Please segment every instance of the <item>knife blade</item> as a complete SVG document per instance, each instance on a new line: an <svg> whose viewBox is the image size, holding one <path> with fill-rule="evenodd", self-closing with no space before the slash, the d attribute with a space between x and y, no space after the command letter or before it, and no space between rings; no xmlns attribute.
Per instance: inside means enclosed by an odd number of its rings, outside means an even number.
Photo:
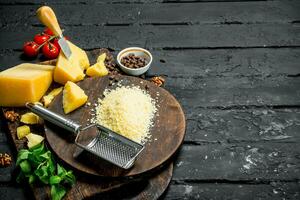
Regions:
<svg viewBox="0 0 300 200"><path fill-rule="evenodd" d="M70 58L72 53L68 43L67 42L66 40L63 36L59 38L58 43L61 48L61 49L66 57L67 58L69 59Z"/></svg>
<svg viewBox="0 0 300 200"><path fill-rule="evenodd" d="M56 16L54 12L50 7L46 6L41 6L37 11L37 16L41 22L51 30L54 34L54 35L59 37L59 38L58 42L65 56L69 59L72 53L70 48L66 40L63 36L62 31L58 23Z"/></svg>

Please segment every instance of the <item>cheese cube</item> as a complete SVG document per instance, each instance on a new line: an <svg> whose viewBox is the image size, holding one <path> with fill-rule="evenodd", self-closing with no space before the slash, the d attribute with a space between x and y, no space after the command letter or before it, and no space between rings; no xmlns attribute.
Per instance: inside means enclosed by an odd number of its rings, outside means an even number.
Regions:
<svg viewBox="0 0 300 200"><path fill-rule="evenodd" d="M106 76L108 73L108 71L103 61L99 62L98 62L90 67L86 70L86 74L89 76L96 77L94 76L99 77Z"/></svg>
<svg viewBox="0 0 300 200"><path fill-rule="evenodd" d="M23 114L21 117L20 121L25 124L38 124L42 122L39 116L31 112L30 112Z"/></svg>
<svg viewBox="0 0 300 200"><path fill-rule="evenodd" d="M30 133L30 127L26 125L21 126L17 127L17 138L20 139L21 139Z"/></svg>
<svg viewBox="0 0 300 200"><path fill-rule="evenodd" d="M10 106L14 107L19 106L24 106L26 102L36 102L40 100L40 99L45 93L49 87L52 82L52 79L54 66L48 65L42 65L26 63L23 63L7 70L0 72L0 106Z"/></svg>
<svg viewBox="0 0 300 200"><path fill-rule="evenodd" d="M28 140L27 145L29 149L41 143L44 139L45 138L41 136L36 134L30 133L24 137L28 138L26 139Z"/></svg>
<svg viewBox="0 0 300 200"><path fill-rule="evenodd" d="M84 104L85 104L88 98L87 96L81 88L74 83L69 81L68 81L65 86L64 88L63 95L63 107L65 114L67 114L71 112Z"/></svg>
<svg viewBox="0 0 300 200"><path fill-rule="evenodd" d="M59 83L64 84L68 81L77 82L84 79L84 75L83 71L90 66L89 61L87 55L84 50L81 49L69 41L67 41L71 50L72 54L70 58L66 58L62 51L60 52L54 72L54 81L58 82Z"/></svg>
<svg viewBox="0 0 300 200"><path fill-rule="evenodd" d="M102 53L104 54L99 55L97 59L97 62L104 62L106 58L106 53Z"/></svg>

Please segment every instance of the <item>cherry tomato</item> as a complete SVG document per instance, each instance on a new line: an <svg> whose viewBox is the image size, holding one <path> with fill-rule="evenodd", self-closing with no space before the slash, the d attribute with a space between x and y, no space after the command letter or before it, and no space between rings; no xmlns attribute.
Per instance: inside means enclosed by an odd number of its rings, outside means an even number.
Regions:
<svg viewBox="0 0 300 200"><path fill-rule="evenodd" d="M60 47L58 42L58 38L56 38L52 41L53 45L55 45L58 49L60 52Z"/></svg>
<svg viewBox="0 0 300 200"><path fill-rule="evenodd" d="M26 42L23 47L23 51L26 56L30 57L34 57L38 55L39 49L39 45L36 43L32 41L28 42Z"/></svg>
<svg viewBox="0 0 300 200"><path fill-rule="evenodd" d="M44 31L44 33L48 35L53 36L54 34L49 28L45 28Z"/></svg>
<svg viewBox="0 0 300 200"><path fill-rule="evenodd" d="M59 49L53 44L51 43L46 43L42 48L43 55L48 58L50 59L54 59L58 57L59 53Z"/></svg>
<svg viewBox="0 0 300 200"><path fill-rule="evenodd" d="M50 37L49 35L45 34L41 33L43 34L36 34L34 37L34 41L39 45L41 45L47 41Z"/></svg>

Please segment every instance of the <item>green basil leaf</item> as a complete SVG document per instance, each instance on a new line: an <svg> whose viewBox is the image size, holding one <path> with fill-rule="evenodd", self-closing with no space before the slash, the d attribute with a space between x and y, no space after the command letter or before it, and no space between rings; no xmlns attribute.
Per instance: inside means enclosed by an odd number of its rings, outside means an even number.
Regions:
<svg viewBox="0 0 300 200"><path fill-rule="evenodd" d="M60 176L64 176L64 175L67 171L61 166L58 164L57 165L57 174Z"/></svg>
<svg viewBox="0 0 300 200"><path fill-rule="evenodd" d="M37 145L28 150L24 149L20 150L18 154L17 163L20 166L21 170L17 178L17 182L22 182L25 178L29 184L33 184L34 182L39 181L45 184L51 184L51 195L52 199L56 200L60 200L64 197L66 193L66 189L63 184L73 185L75 183L76 179L71 170L67 171L64 167L54 162L52 154L46 147L43 143L38 145Z"/></svg>
<svg viewBox="0 0 300 200"><path fill-rule="evenodd" d="M67 183L71 185L71 186L75 184L76 180L75 176L74 175L71 170L69 171L65 174L64 180L67 182L65 183Z"/></svg>
<svg viewBox="0 0 300 200"><path fill-rule="evenodd" d="M30 173L31 169L31 166L29 162L27 161L29 160L25 160L21 162L20 165L21 171L26 174L29 173Z"/></svg>
<svg viewBox="0 0 300 200"><path fill-rule="evenodd" d="M21 149L18 154L16 163L17 167L23 159L24 160L28 159L28 156L32 153L30 151L23 149Z"/></svg>
<svg viewBox="0 0 300 200"><path fill-rule="evenodd" d="M28 159L34 168L38 168L45 160L44 158L39 156L40 155L36 155L32 153L33 154L28 155Z"/></svg>
<svg viewBox="0 0 300 200"><path fill-rule="evenodd" d="M39 144L35 146L30 149L35 155L40 155L46 152L46 149L44 144L42 143Z"/></svg>
<svg viewBox="0 0 300 200"><path fill-rule="evenodd" d="M45 159L46 160L50 160L51 158L51 153L52 152L48 151L44 153L38 156L40 156L40 157Z"/></svg>
<svg viewBox="0 0 300 200"><path fill-rule="evenodd" d="M36 176L34 175L30 175L28 181L29 184L31 184L36 180Z"/></svg>
<svg viewBox="0 0 300 200"><path fill-rule="evenodd" d="M46 149L44 145L42 144L40 144L36 146L31 149L32 153L32 154L28 156L28 160L32 163L32 166L37 167L43 162L46 160L47 160L44 156L40 156L46 153Z"/></svg>
<svg viewBox="0 0 300 200"><path fill-rule="evenodd" d="M60 183L62 179L60 179L62 178L56 175L55 176L51 176L50 179L49 183L51 184L49 185L52 185Z"/></svg>
<svg viewBox="0 0 300 200"><path fill-rule="evenodd" d="M55 173L55 166L53 160L52 159L48 161L47 165L49 174L54 175Z"/></svg>
<svg viewBox="0 0 300 200"><path fill-rule="evenodd" d="M49 183L49 177L50 179L47 168L46 166L42 166L40 167L37 169L36 169L34 173L35 173L35 174L39 179L40 180L44 183L47 184Z"/></svg>
<svg viewBox="0 0 300 200"><path fill-rule="evenodd" d="M52 185L51 188L51 199L54 200L60 200L64 197L66 193L66 189L62 186L58 184L54 185Z"/></svg>

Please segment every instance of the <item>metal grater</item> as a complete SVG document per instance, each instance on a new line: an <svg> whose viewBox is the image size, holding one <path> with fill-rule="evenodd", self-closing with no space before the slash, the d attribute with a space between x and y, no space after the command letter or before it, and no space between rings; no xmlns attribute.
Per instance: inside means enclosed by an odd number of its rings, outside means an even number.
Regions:
<svg viewBox="0 0 300 200"><path fill-rule="evenodd" d="M60 127L72 132L76 134L75 143L77 145L81 148L105 160L122 168L127 169L133 166L134 162L138 156L144 148L144 146L125 137L116 133L111 130L99 125L91 125L84 128L72 121L67 119L62 116L55 113L39 105L31 103L26 103L26 107L44 119ZM91 132L94 134L90 136L84 133Z"/></svg>

